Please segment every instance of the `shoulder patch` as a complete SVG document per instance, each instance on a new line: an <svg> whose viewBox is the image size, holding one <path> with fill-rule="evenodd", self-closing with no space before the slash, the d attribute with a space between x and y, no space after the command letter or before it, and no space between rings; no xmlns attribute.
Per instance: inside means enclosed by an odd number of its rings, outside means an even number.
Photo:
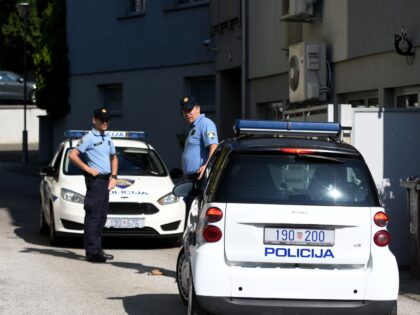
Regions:
<svg viewBox="0 0 420 315"><path fill-rule="evenodd" d="M215 132L211 131L207 133L208 138L210 139L214 139L216 136Z"/></svg>

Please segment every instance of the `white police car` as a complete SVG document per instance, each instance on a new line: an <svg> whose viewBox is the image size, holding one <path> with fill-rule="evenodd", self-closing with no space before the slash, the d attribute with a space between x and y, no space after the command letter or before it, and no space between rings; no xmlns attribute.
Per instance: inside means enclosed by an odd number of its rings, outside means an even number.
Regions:
<svg viewBox="0 0 420 315"><path fill-rule="evenodd" d="M114 142L119 163L117 186L110 193L109 211L103 235L111 235L156 237L177 239L182 236L185 224L185 202L172 194L173 184L166 167L157 152L145 140L145 132L108 131ZM40 230L44 233L49 233L52 244L56 243L61 236L83 234L85 213L83 205L86 188L83 173L69 160L69 153L79 140L88 131L69 131L65 133L67 139L61 143L50 164L42 168L40 173L42 177L40 188L41 205L40 210Z"/></svg>
<svg viewBox="0 0 420 315"><path fill-rule="evenodd" d="M353 147L337 140L341 130L339 123L275 122L238 120L236 125L237 137L222 142L210 161L203 183L193 188L192 182L179 183L174 189L174 194L180 196L195 195L184 237L184 245L177 260L177 279L180 295L188 304L188 314L396 314L399 278L396 260L388 247L390 236L387 230L388 218L380 203L374 182L361 154Z"/></svg>

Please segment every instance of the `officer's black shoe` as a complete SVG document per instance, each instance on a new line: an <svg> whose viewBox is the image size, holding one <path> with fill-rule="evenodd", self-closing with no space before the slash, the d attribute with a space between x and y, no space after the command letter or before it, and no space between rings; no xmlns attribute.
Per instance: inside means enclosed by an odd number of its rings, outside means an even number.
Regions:
<svg viewBox="0 0 420 315"><path fill-rule="evenodd" d="M114 258L115 257L111 254L109 254L102 250L101 253L107 260L113 260Z"/></svg>
<svg viewBox="0 0 420 315"><path fill-rule="evenodd" d="M102 263L106 262L107 259L106 256L101 253L97 253L97 254L88 255L86 256L86 260L91 262L98 263Z"/></svg>

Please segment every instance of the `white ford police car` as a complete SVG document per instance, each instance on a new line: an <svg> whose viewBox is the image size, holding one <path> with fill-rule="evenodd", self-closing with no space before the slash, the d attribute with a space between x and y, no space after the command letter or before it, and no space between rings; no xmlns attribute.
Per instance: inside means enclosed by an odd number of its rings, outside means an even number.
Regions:
<svg viewBox="0 0 420 315"><path fill-rule="evenodd" d="M194 187L192 182L181 182L174 189L174 194L181 197L191 193L196 197L192 205L184 238L184 245L177 260L177 282L181 297L188 302L188 314L396 314L399 279L397 264L394 256L389 249L390 236L387 230L388 217L381 205L375 185L364 159L354 147L339 141L341 125L333 123L277 122L238 120L236 126L237 137L222 142L210 161L203 181Z"/></svg>
<svg viewBox="0 0 420 315"><path fill-rule="evenodd" d="M118 177L116 187L110 191L110 199L108 215L103 235L114 235L171 238L175 240L182 236L185 224L185 202L172 194L173 184L166 167L155 149L146 142L144 132L107 131L114 141L118 158ZM40 232L49 234L52 245L56 243L61 236L83 234L85 212L83 206L86 189L83 172L70 161L69 154L78 141L87 131L67 131L65 135L67 139L60 144L50 164L41 168L40 201Z"/></svg>

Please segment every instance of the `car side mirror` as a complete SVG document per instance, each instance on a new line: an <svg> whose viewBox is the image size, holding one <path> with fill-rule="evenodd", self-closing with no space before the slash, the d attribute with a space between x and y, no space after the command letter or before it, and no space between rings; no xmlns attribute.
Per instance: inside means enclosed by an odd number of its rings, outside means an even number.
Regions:
<svg viewBox="0 0 420 315"><path fill-rule="evenodd" d="M194 185L194 181L189 180L178 183L173 189L173 194L178 197L186 197L193 191Z"/></svg>
<svg viewBox="0 0 420 315"><path fill-rule="evenodd" d="M173 179L178 179L182 177L183 175L183 171L179 168L175 168L171 169L170 173L170 177Z"/></svg>
<svg viewBox="0 0 420 315"><path fill-rule="evenodd" d="M41 167L40 171L40 175L43 176L55 176L56 172L55 168L52 166L44 166L42 167Z"/></svg>
<svg viewBox="0 0 420 315"><path fill-rule="evenodd" d="M24 81L24 79L20 77L16 80L20 83L23 83Z"/></svg>

